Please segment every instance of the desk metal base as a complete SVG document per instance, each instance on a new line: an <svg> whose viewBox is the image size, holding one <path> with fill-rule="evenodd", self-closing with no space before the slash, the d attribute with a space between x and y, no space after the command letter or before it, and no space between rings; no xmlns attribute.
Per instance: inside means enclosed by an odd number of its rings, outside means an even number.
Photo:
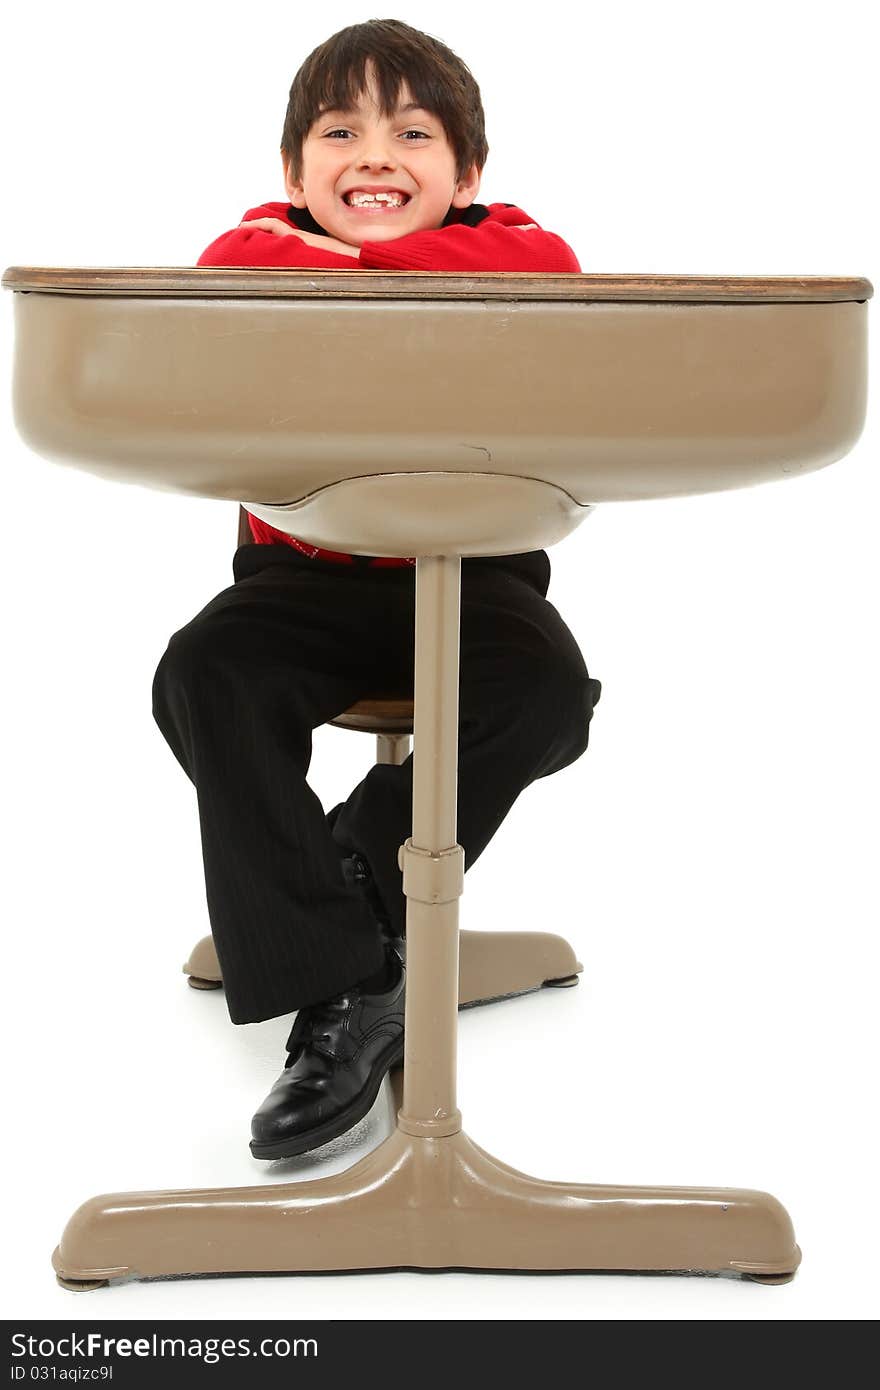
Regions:
<svg viewBox="0 0 880 1390"><path fill-rule="evenodd" d="M395 1133L347 1172L321 1180L249 1188L113 1194L88 1200L72 1217L52 1261L60 1282L72 1289L94 1288L116 1277L290 1271L364 1271L396 1268L465 1270L732 1272L773 1284L790 1280L801 1259L786 1210L770 1194L744 1189L619 1187L544 1182L519 1173L477 1146L464 1134L456 1101L456 1040L459 987L458 901L464 886L464 852L456 842L460 559L453 557L417 559L413 809L413 834L399 850L407 908L407 987L403 1092Z"/></svg>
<svg viewBox="0 0 880 1390"><path fill-rule="evenodd" d="M543 986L562 987L574 985L583 968L569 943L561 937L547 933L515 932L484 932L465 930L460 933L459 1008L468 1007L538 990ZM183 968L191 987L199 991L222 988L222 976L212 937L208 935L197 943Z"/></svg>
<svg viewBox="0 0 880 1390"><path fill-rule="evenodd" d="M74 1215L52 1260L60 1283L73 1290L96 1288L116 1278L233 1273L391 1270L596 1271L657 1271L715 1274L729 1272L772 1283L789 1281L801 1258L785 1208L766 1193L736 1189L591 1186L539 1181L513 1169L487 1153L462 1133L439 1139L416 1138L400 1130L342 1175L311 1181L225 1190L131 1193L92 1199Z"/></svg>

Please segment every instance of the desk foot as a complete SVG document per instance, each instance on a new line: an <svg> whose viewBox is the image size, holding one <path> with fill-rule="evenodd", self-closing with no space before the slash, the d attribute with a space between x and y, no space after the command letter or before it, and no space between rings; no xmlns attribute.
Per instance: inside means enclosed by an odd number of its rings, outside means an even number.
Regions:
<svg viewBox="0 0 880 1390"><path fill-rule="evenodd" d="M56 1273L56 1281L62 1287L70 1291L77 1292L93 1291L102 1287L108 1287L110 1281L106 1279L87 1280L73 1279L68 1279ZM54 1261L55 1255L52 1256Z"/></svg>
<svg viewBox="0 0 880 1390"><path fill-rule="evenodd" d="M777 1275L763 1275L751 1273L747 1271L742 1271L743 1278L755 1282L766 1285L780 1285L792 1282L795 1276L795 1270L790 1272Z"/></svg>
<svg viewBox="0 0 880 1390"><path fill-rule="evenodd" d="M245 1188L111 1194L90 1199L72 1216L52 1260L64 1288L91 1289L116 1278L322 1271L351 1272L389 1269L513 1271L735 1273L764 1282L787 1282L801 1259L787 1211L770 1194L746 1189L593 1186L541 1181L521 1173L488 1154L462 1132L440 1139L415 1138L399 1129L347 1172L319 1180Z"/></svg>
<svg viewBox="0 0 880 1390"><path fill-rule="evenodd" d="M566 940L553 934L528 932L483 932L462 930L459 939L459 1007L468 1007L534 991L544 986L562 987L574 984L583 968ZM201 990L221 988L222 977L212 937L208 935L197 943L183 969L192 987Z"/></svg>

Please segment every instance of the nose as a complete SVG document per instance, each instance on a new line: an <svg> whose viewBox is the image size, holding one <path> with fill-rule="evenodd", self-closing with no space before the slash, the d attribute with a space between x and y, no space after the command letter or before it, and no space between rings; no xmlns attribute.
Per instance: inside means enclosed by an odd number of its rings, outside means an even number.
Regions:
<svg viewBox="0 0 880 1390"><path fill-rule="evenodd" d="M389 144L380 136L374 135L359 156L357 162L359 169L386 169L396 167L396 158Z"/></svg>

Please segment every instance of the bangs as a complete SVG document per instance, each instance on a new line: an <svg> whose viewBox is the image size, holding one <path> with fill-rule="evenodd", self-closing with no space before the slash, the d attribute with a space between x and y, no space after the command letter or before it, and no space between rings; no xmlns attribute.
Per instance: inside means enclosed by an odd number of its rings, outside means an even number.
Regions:
<svg viewBox="0 0 880 1390"><path fill-rule="evenodd" d="M312 109L305 115L309 126L327 111L352 112L367 92L367 68L370 63L374 69L380 113L387 119L394 117L406 89L416 105L433 114L445 124L454 122L454 105L444 85L426 62L414 61L411 55L404 67L396 56L381 48L374 51L359 45L357 51L347 54L326 55L325 61L316 65L309 84Z"/></svg>

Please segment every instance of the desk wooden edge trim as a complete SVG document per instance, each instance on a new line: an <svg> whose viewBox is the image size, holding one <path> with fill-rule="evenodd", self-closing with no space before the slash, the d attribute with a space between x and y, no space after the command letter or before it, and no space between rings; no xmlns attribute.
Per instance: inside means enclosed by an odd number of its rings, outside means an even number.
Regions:
<svg viewBox="0 0 880 1390"><path fill-rule="evenodd" d="M329 298L407 300L519 300L579 302L800 303L866 301L874 296L871 281L860 277L758 277L582 274L568 273L538 275L522 272L487 272L471 275L445 272L321 271L169 267L64 268L12 266L2 274L2 288L20 292L129 297L156 297L325 299Z"/></svg>

